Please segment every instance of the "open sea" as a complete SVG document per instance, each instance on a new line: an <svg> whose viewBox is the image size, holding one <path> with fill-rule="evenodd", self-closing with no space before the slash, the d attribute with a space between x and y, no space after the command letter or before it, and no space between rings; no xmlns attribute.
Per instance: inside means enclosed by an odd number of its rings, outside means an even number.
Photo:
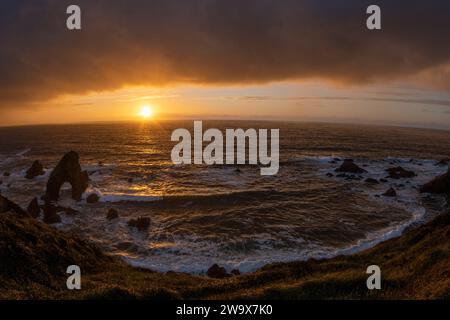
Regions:
<svg viewBox="0 0 450 320"><path fill-rule="evenodd" d="M0 128L0 192L26 208L31 199L43 195L50 172L65 153L72 150L79 152L82 168L90 173L90 186L85 195L96 193L101 197L99 203L87 204L85 200L77 202L70 199L70 185L64 185L60 203L81 211L75 215L61 214L63 221L54 227L72 231L97 243L110 253L121 257L130 264L160 271L175 271L202 274L215 262L229 270L237 268L242 272L249 272L273 262L323 258L352 253L370 247L383 240L399 235L408 227L428 220L441 212L446 200L442 197L418 193L420 185L447 171L447 166L437 165L437 161L450 156L450 132L434 130L392 127L309 123L230 121L203 121L203 128L255 128L280 129L280 170L276 176L261 176L259 166L243 165L238 172L235 165L174 165L169 157L175 143L170 140L172 131L177 128L193 129L193 121L30 126ZM363 181L369 177L378 179L387 177L386 168L399 166L417 173L417 177L406 179L388 179L386 183L370 184ZM338 179L334 171L345 158L351 158L368 173ZM128 220L141 216L152 218L149 232L140 232L127 226ZM34 160L40 160L46 168L46 174L29 181L23 177ZM110 207L119 211L119 219L108 221L105 216ZM392 186L397 190L398 197L390 198L379 196Z"/></svg>

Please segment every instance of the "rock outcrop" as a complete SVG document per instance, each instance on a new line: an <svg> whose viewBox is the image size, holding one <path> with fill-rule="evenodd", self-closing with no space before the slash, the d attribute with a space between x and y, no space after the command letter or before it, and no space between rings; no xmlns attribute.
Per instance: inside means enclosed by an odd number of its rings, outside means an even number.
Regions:
<svg viewBox="0 0 450 320"><path fill-rule="evenodd" d="M110 208L107 214L107 220L111 220L116 219L119 217L118 211L114 209Z"/></svg>
<svg viewBox="0 0 450 320"><path fill-rule="evenodd" d="M366 173L367 171L361 168L357 165L354 163L353 159L345 159L341 166L334 171L338 172L355 173Z"/></svg>
<svg viewBox="0 0 450 320"><path fill-rule="evenodd" d="M34 198L30 203L27 208L27 212L34 218L38 218L40 214L41 209L40 208L38 203L38 199L36 198Z"/></svg>
<svg viewBox="0 0 450 320"><path fill-rule="evenodd" d="M137 228L140 231L144 231L148 230L149 227L151 222L150 218L144 217L140 217L136 219L130 219L132 220L128 221L128 226Z"/></svg>
<svg viewBox="0 0 450 320"><path fill-rule="evenodd" d="M93 193L91 194L86 198L86 202L90 204L93 204L98 202L100 198L99 197L97 194Z"/></svg>
<svg viewBox="0 0 450 320"><path fill-rule="evenodd" d="M33 179L38 176L42 175L45 173L44 170L42 163L40 161L36 160L37 161L34 161L31 167L26 171L26 175L25 178L28 179Z"/></svg>
<svg viewBox="0 0 450 320"><path fill-rule="evenodd" d="M386 169L386 170L389 174L390 175L386 178L396 179L407 178L411 178L416 176L415 172L406 170L403 168L399 166L397 167L395 167Z"/></svg>
<svg viewBox="0 0 450 320"><path fill-rule="evenodd" d="M61 222L61 218L58 214L57 212L57 208L54 204L50 202L46 202L44 206L44 211L43 209L44 214L44 218L43 221L48 224L52 224Z"/></svg>
<svg viewBox="0 0 450 320"><path fill-rule="evenodd" d="M386 191L383 195L383 196L388 197L396 197L397 195L397 194L394 188L391 187L391 188Z"/></svg>
<svg viewBox="0 0 450 320"><path fill-rule="evenodd" d="M425 193L446 194L450 194L450 166L446 174L444 174L435 178L421 187L420 190L421 193Z"/></svg>
<svg viewBox="0 0 450 320"><path fill-rule="evenodd" d="M222 267L221 267L217 264L213 264L207 271L207 276L211 278L215 278L220 279L225 278L230 276L226 271L226 269Z"/></svg>
<svg viewBox="0 0 450 320"><path fill-rule="evenodd" d="M66 182L70 183L72 187L72 198L77 201L81 200L82 195L88 187L88 181L89 179L87 171L81 171L81 167L79 163L79 157L77 153L72 151L64 155L64 156L52 172L47 183L46 195L45 196L46 201L57 201L59 198L60 187Z"/></svg>
<svg viewBox="0 0 450 320"><path fill-rule="evenodd" d="M15 203L9 200L8 198L4 197L0 194L0 213L12 212L17 214L21 216L28 216L28 213Z"/></svg>

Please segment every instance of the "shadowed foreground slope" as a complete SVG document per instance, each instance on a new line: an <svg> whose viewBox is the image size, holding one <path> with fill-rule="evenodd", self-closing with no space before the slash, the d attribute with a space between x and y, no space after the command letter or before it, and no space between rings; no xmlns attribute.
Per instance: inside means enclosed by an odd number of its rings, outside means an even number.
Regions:
<svg viewBox="0 0 450 320"><path fill-rule="evenodd" d="M131 267L116 259L106 255L94 245L71 234L58 231L33 219L3 212L0 217L0 299L191 299L232 299L236 298L289 299L388 299L392 298L409 299L450 299L450 214L442 215L431 222L407 233L401 237L387 241L361 253L350 256L342 256L327 260L273 264L253 273L219 280L203 277L172 273L163 274ZM72 264L80 265L82 272L82 290L70 291L66 289L66 267ZM366 267L373 264L379 265L382 271L382 290L369 291L366 287Z"/></svg>

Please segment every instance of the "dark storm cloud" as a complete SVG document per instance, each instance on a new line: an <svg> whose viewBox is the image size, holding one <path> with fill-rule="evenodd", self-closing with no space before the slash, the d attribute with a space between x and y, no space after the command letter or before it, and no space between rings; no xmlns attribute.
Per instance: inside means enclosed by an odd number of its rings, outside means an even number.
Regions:
<svg viewBox="0 0 450 320"><path fill-rule="evenodd" d="M375 1L382 9L382 31L368 31L365 26L365 9L374 1L354 0L337 1L311 0L307 1L279 0L154 0L150 1L108 0L35 0L31 1L1 0L0 5L0 106L36 101L42 101L64 94L75 94L119 88L128 85L170 85L178 83L219 84L244 84L297 79L320 78L341 82L364 83L377 80L400 79L429 69L436 70L450 63L450 2L434 0L426 1ZM66 9L69 4L78 4L82 9L82 31L68 31L65 26Z"/></svg>

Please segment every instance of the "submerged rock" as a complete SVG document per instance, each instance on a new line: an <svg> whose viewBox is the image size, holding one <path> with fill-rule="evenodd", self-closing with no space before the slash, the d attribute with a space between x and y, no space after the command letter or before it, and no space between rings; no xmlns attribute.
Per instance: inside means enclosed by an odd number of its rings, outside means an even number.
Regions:
<svg viewBox="0 0 450 320"><path fill-rule="evenodd" d="M219 266L218 264L213 264L207 271L207 276L211 278L215 278L220 279L224 278L229 277L229 274L227 273L225 268Z"/></svg>
<svg viewBox="0 0 450 320"><path fill-rule="evenodd" d="M357 173L366 173L367 171L363 169L354 163L353 159L345 159L341 166L334 171L338 172Z"/></svg>
<svg viewBox="0 0 450 320"><path fill-rule="evenodd" d="M406 170L399 166L397 167L395 167L386 169L386 170L389 174L390 175L386 178L396 179L405 178L411 178L416 176L416 174L415 172Z"/></svg>
<svg viewBox="0 0 450 320"><path fill-rule="evenodd" d="M144 217L140 217L136 219L132 219L128 221L128 226L136 228L140 231L144 231L148 230L149 227L151 222L150 218Z"/></svg>
<svg viewBox="0 0 450 320"><path fill-rule="evenodd" d="M93 204L98 202L100 198L97 194L93 193L94 194L90 194L86 199L86 202L90 204Z"/></svg>
<svg viewBox="0 0 450 320"><path fill-rule="evenodd" d="M40 214L41 209L40 208L38 203L38 199L36 198L34 198L30 203L27 208L27 212L34 218L38 218Z"/></svg>
<svg viewBox="0 0 450 320"><path fill-rule="evenodd" d="M72 151L64 155L64 156L52 172L47 183L46 195L45 199L52 201L57 201L59 198L60 187L66 182L70 183L72 187L72 198L77 201L81 200L82 195L88 187L88 181L89 179L87 171L81 171L81 167L79 163L79 157L77 153Z"/></svg>
<svg viewBox="0 0 450 320"><path fill-rule="evenodd" d="M25 178L29 179L33 179L37 176L43 175L45 173L43 167L42 163L40 161L36 160L37 161L34 161L31 167L26 171L26 175Z"/></svg>
<svg viewBox="0 0 450 320"><path fill-rule="evenodd" d="M107 214L107 220L111 220L116 219L119 217L118 212L117 210L111 208L111 210L110 208Z"/></svg>
<svg viewBox="0 0 450 320"><path fill-rule="evenodd" d="M396 191L392 187L386 191L383 195L383 196L388 197L396 197L397 195Z"/></svg>
<svg viewBox="0 0 450 320"><path fill-rule="evenodd" d="M445 193L450 194L450 166L446 174L444 174L435 178L421 187L420 190L421 193L430 193L443 194Z"/></svg>

